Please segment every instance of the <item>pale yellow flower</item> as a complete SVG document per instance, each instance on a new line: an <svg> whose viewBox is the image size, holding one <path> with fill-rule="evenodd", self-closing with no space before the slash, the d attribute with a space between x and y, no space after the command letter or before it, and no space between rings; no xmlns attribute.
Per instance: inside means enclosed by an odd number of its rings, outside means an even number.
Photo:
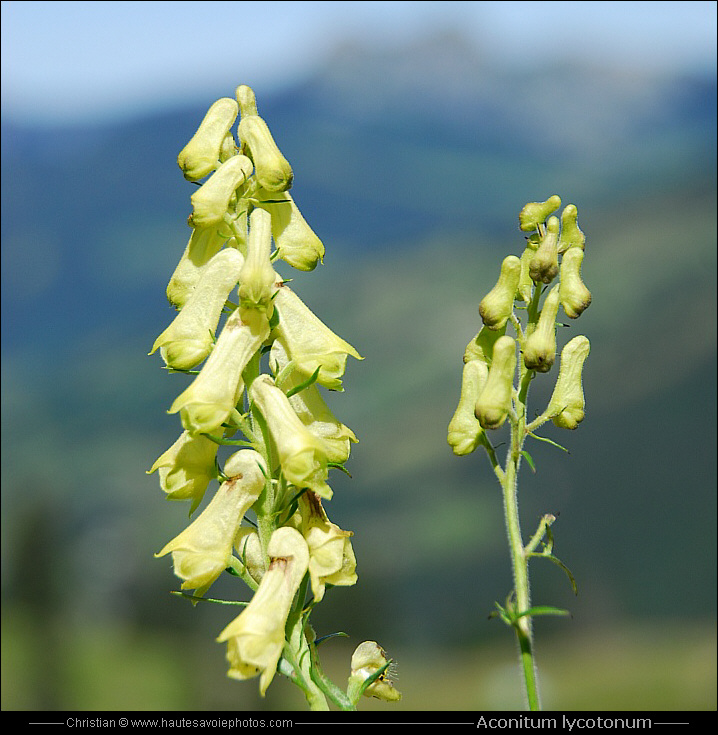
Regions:
<svg viewBox="0 0 718 735"><path fill-rule="evenodd" d="M221 485L212 500L202 513L181 533L164 547L156 556L160 557L172 552L175 574L183 580L181 589L196 589L199 595L203 594L229 564L232 554L232 547L244 515L255 502L264 488L265 478L260 468L263 464L262 456L253 450L245 449L233 454L225 464L224 472L230 478Z"/></svg>
<svg viewBox="0 0 718 735"><path fill-rule="evenodd" d="M217 638L217 642L227 642L227 659L230 665L228 676L235 679L244 680L260 674L260 694L264 695L274 676L285 644L285 627L294 597L308 568L309 552L306 542L298 531L289 527L282 527L273 532L267 549L270 559L270 563L251 601L241 614L224 629Z"/></svg>
<svg viewBox="0 0 718 735"><path fill-rule="evenodd" d="M358 646L352 656L348 692L358 691L364 681L374 674L388 663L385 652L375 641L365 641ZM364 690L363 695L369 697L373 697L391 702L400 700L402 695L394 686L387 674L388 670L382 674Z"/></svg>

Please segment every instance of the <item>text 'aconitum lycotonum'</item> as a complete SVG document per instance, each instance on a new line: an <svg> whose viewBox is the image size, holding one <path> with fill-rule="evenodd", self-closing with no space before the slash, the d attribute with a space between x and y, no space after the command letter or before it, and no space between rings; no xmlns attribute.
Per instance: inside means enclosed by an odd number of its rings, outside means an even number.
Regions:
<svg viewBox="0 0 718 735"><path fill-rule="evenodd" d="M351 534L330 521L322 504L333 497L329 474L344 469L357 436L331 413L321 389L340 391L348 357L362 359L359 353L318 318L275 270L279 260L300 271L311 271L324 260L325 247L303 218L289 192L295 175L258 111L253 90L242 84L234 96L216 101L176 160L186 179L195 185L188 222L192 232L165 294L178 314L156 340L150 354L158 350L168 371L189 376L167 413L179 415L181 436L152 465L168 500L189 500L191 523L156 554L171 555L175 573L192 601L204 600L244 608L215 638L225 645L230 677L241 680L258 676L262 697L278 672L301 688L311 709L354 709L363 695L394 702L401 697L388 676L390 661L375 641L361 642L348 665L347 686L342 690L323 673L316 648L333 634L317 638L308 618L332 587L355 585L357 577ZM224 572L243 580L253 594L249 602L210 600L202 596ZM197 512L211 483L219 483L202 512ZM229 446L233 452L223 460L217 452Z"/></svg>
<svg viewBox="0 0 718 735"><path fill-rule="evenodd" d="M582 334L569 339L561 351L557 378L548 404L540 414L527 406L531 380L552 370L557 354L557 325L561 310L571 321L579 317L591 303L591 295L579 272L584 258L585 236L578 226L576 205L568 204L559 217L554 215L562 203L556 194L545 201L527 203L519 214L519 228L528 234L522 255L510 254L504 258L496 284L480 302L478 309L483 325L464 351L460 400L448 427L448 442L455 455L469 455L480 445L486 452L502 490L505 517L515 585L503 604L496 603L494 614L514 629L517 634L529 708L540 709L531 617L548 614L563 615L567 612L547 605L531 606L528 560L539 555L549 559L567 572L575 593L575 580L564 564L555 557L550 527L556 516L546 513L529 542L523 542L518 513L518 475L522 458L535 470L533 459L523 446L529 437L558 446L553 440L536 435L536 430L550 420L559 428L576 429L586 413L581 371L589 352L589 340ZM508 453L503 467L499 461L490 434L509 424Z"/></svg>

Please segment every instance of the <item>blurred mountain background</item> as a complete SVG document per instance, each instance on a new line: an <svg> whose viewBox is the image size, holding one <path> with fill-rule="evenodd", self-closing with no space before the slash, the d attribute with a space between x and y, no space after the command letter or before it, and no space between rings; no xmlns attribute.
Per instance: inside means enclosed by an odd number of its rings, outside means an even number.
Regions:
<svg viewBox="0 0 718 735"><path fill-rule="evenodd" d="M310 274L280 269L311 309L366 358L348 365L344 393L328 396L333 410L360 438L347 465L353 477L329 477L336 494L326 508L334 523L355 532L359 585L332 591L313 617L319 635L343 629L350 637L326 643L327 669L341 683L356 643L376 639L397 659L404 709L501 709L521 706L511 633L487 615L512 587L499 493L484 456L453 457L445 430L458 400L464 346L479 329L478 303L495 282L503 256L524 250L517 215L524 203L557 194L576 205L587 242L583 276L594 297L590 309L558 336L588 335L592 348L583 374L588 416L576 432L543 431L571 453L543 444L528 445L538 472L525 466L520 481L522 523L528 537L544 512L557 514L555 553L574 571L580 590L576 598L558 567L537 560L532 568L533 601L571 609L572 619L537 619L537 652L547 709L715 709L716 491L716 70L669 72L582 61L503 66L458 28L445 27L402 45L377 46L341 38L323 63L281 88L255 88L260 112L296 173L292 196L327 249L325 264ZM187 522L185 505L167 503L148 469L181 431L178 418L164 413L187 379L166 373L147 351L172 318L164 288L187 242L190 186L183 180L175 159L216 97L234 93L212 81L202 102L99 123L36 124L2 115L2 709L290 709L304 706L294 688L278 680L262 701L255 684L226 680L223 648L213 640L234 613L218 605L187 605L168 593L178 587L167 560L151 558ZM532 386L532 404L540 412L554 383L550 374ZM237 597L230 578L212 588L214 597Z"/></svg>

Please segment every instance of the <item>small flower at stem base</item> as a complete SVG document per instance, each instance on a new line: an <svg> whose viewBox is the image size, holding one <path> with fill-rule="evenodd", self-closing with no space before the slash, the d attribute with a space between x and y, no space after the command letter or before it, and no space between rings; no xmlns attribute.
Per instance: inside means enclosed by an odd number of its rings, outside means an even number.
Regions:
<svg viewBox="0 0 718 735"><path fill-rule="evenodd" d="M384 650L375 641L365 641L356 648L351 658L351 673L347 693L350 698L356 701L352 695L357 693L366 680L389 663ZM374 697L385 701L392 702L400 700L402 695L395 687L385 671L363 691L363 696Z"/></svg>
<svg viewBox="0 0 718 735"><path fill-rule="evenodd" d="M289 526L275 530L267 547L270 563L252 599L243 612L220 633L217 642L227 642L227 659L230 665L228 676L235 679L244 680L260 674L260 693L263 697L276 672L285 642L285 627L294 597L308 568L309 554L307 544L299 532Z"/></svg>

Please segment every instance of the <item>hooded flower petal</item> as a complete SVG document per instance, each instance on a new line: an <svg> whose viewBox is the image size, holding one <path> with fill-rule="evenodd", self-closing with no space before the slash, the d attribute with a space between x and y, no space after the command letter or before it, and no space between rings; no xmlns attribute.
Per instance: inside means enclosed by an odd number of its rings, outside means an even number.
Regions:
<svg viewBox="0 0 718 735"><path fill-rule="evenodd" d="M160 486L170 500L193 499L193 509L200 503L209 483L216 475L216 458L218 445L204 436L192 436L185 430L174 444L156 460L148 474L159 470Z"/></svg>
<svg viewBox="0 0 718 735"><path fill-rule="evenodd" d="M275 289L275 283L278 279L270 260L271 250L271 217L269 213L259 208L252 210L249 220L249 232L247 246L247 255L239 277L239 289L240 307L243 311L249 309L258 310L266 313L271 317L272 309L272 295Z"/></svg>
<svg viewBox="0 0 718 735"><path fill-rule="evenodd" d="M315 385L311 385L289 397L289 402L302 423L315 435L323 439L326 449L328 462L344 463L350 455L350 443L358 441L354 433L345 425L340 423L334 416L326 404L319 389ZM274 341L271 352L271 358L276 368L276 375L290 362L280 342ZM304 377L293 371L281 385L288 391L304 382Z"/></svg>
<svg viewBox="0 0 718 735"><path fill-rule="evenodd" d="M350 542L351 532L345 531L330 522L321 504L321 498L309 490L300 497L299 504L302 519L301 532L308 546L310 556L308 568L314 597L317 602L323 598L326 584L338 586L350 586L356 583L356 559Z"/></svg>
<svg viewBox="0 0 718 735"><path fill-rule="evenodd" d="M277 339L282 345L298 371L308 379L319 367L317 383L333 390L342 390L341 377L345 371L347 356L351 355L358 359L363 359L353 347L335 334L311 312L288 286L284 285L278 289L274 302L275 306L279 313L279 324L276 330Z"/></svg>
<svg viewBox="0 0 718 735"><path fill-rule="evenodd" d="M253 172L252 162L246 156L236 155L221 164L209 179L193 193L190 199L194 210L189 218L190 226L202 228L219 225L228 209L233 194L249 177Z"/></svg>
<svg viewBox="0 0 718 735"><path fill-rule="evenodd" d="M210 108L195 134L179 154L177 161L186 179L193 181L204 177L217 167L219 161L221 148L229 131L237 116L238 110L237 102L230 98L220 98Z"/></svg>
<svg viewBox="0 0 718 735"><path fill-rule="evenodd" d="M238 531L234 541L234 545L237 555L251 576L258 584L266 571L266 564L259 537L257 532L254 528L247 526L243 526Z"/></svg>
<svg viewBox="0 0 718 735"><path fill-rule="evenodd" d="M291 188L293 180L293 173L290 165L281 153L274 140L265 121L257 115L246 114L246 105L238 127L238 135L242 142L242 150L251 157L255 167L257 180L262 187L272 192L281 192Z"/></svg>
<svg viewBox="0 0 718 735"><path fill-rule="evenodd" d="M180 412L183 425L191 434L212 433L225 421L234 409L242 394L243 388L242 373L249 361L269 336L269 326L265 315L260 315L250 323L243 322L237 309L228 319L209 357L195 379L187 389L175 399L168 413Z"/></svg>
<svg viewBox="0 0 718 735"><path fill-rule="evenodd" d="M168 301L177 309L181 309L188 300L199 281L203 270L212 258L220 251L227 239L219 234L215 228L193 229L183 255L168 284L166 293Z"/></svg>
<svg viewBox="0 0 718 735"><path fill-rule="evenodd" d="M304 271L312 271L318 263L323 262L325 251L324 245L303 218L293 199L288 192L280 192L276 193L260 190L257 195L260 206L271 214L272 232L277 250L277 256L296 269Z"/></svg>
<svg viewBox="0 0 718 735"><path fill-rule="evenodd" d="M217 253L202 270L200 279L180 312L169 326L156 340L150 355L159 348L167 366L179 369L190 369L204 360L212 349L214 335L222 309L231 291L238 281L244 260L239 251L233 248L227 248Z"/></svg>
<svg viewBox="0 0 718 735"><path fill-rule="evenodd" d="M494 287L482 300L479 307L479 311L485 326L494 330L502 329L513 312L513 308L521 272L521 262L519 258L513 255L509 255L502 262L499 279Z"/></svg>
<svg viewBox="0 0 718 735"><path fill-rule="evenodd" d="M230 665L228 677L243 680L260 674L260 694L264 695L274 676L285 642L285 625L295 595L307 570L309 562L309 551L305 540L297 530L289 527L281 527L273 533L267 548L270 559L270 564L249 604L241 614L223 630L217 639L218 642L227 642L227 659Z"/></svg>
<svg viewBox="0 0 718 735"><path fill-rule="evenodd" d="M447 440L455 455L459 456L468 454L474 451L478 444L484 431L474 412L476 402L488 376L488 368L485 362L480 360L471 360L464 365L463 371L460 400L456 410L449 424Z"/></svg>
<svg viewBox="0 0 718 735"><path fill-rule="evenodd" d="M228 565L232 554L232 546L245 513L255 502L264 488L265 478L260 467L263 463L261 455L254 451L246 449L236 453L226 462L224 470L231 478L220 486L215 496L203 512L180 534L163 548L156 556L160 557L172 552L175 574L183 580L182 589L196 589L202 595Z"/></svg>
<svg viewBox="0 0 718 735"><path fill-rule="evenodd" d="M582 334L571 339L564 347L561 353L559 376L547 408L543 415L552 419L555 425L562 428L575 429L585 416L585 400L582 385L582 369L590 350L589 340Z"/></svg>
<svg viewBox="0 0 718 735"><path fill-rule="evenodd" d="M534 329L529 335L525 342L523 352L524 362L527 368L542 372L548 372L555 361L556 345L556 320L559 304L559 285L555 285L551 290L545 300L537 323Z"/></svg>
<svg viewBox="0 0 718 735"><path fill-rule="evenodd" d="M283 473L289 482L300 488L308 487L323 497L330 499L333 492L326 482L327 474L327 449L323 441L306 428L294 411L284 392L277 387L269 376L261 375L253 381L250 390L250 397L264 418L276 447Z"/></svg>
<svg viewBox="0 0 718 735"><path fill-rule="evenodd" d="M512 404L512 395L513 379L516 367L516 351L514 339L506 334L497 340L493 347L492 361L486 381L479 395L475 408L475 414L484 429L499 429L505 421Z"/></svg>

